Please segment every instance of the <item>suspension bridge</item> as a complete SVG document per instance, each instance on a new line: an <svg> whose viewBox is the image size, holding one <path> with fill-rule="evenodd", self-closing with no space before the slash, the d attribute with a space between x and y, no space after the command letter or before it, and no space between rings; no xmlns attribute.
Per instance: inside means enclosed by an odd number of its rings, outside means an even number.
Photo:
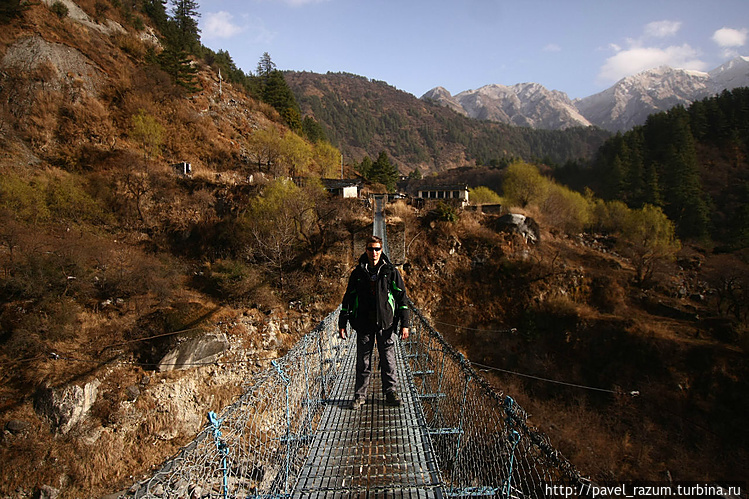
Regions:
<svg viewBox="0 0 749 499"><path fill-rule="evenodd" d="M131 488L124 497L147 498L287 498L398 497L430 498L455 497L546 498L552 485L580 494L588 482L551 444L545 435L528 425L525 411L510 397L493 388L463 355L450 346L418 307L411 303L412 315L411 334L407 341L396 341L396 357L401 407L386 406L377 375L373 373L368 399L361 410L352 410L356 344L354 333L341 340L337 328L338 308L310 331L283 357L272 362L272 367L260 374L242 397L219 414L209 413L209 424L192 441L148 479ZM374 233L387 245L382 198L375 198Z"/></svg>

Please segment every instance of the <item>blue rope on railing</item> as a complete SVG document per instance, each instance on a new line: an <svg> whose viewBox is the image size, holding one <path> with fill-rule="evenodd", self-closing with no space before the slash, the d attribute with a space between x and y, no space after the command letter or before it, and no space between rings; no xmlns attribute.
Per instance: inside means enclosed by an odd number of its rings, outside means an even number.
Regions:
<svg viewBox="0 0 749 499"><path fill-rule="evenodd" d="M287 447L292 445L292 439L291 416L289 394L290 379L283 371L278 361L274 360L270 362L276 370L284 384L286 421L286 433L282 440L286 443ZM288 492L289 486L289 479L291 472L291 453L287 451L286 453L284 481L284 493Z"/></svg>
<svg viewBox="0 0 749 499"><path fill-rule="evenodd" d="M212 410L208 414L209 421L211 424L216 445L218 451L221 456L221 470L223 475L222 482L222 490L224 499L228 499L228 446L221 440L222 434L220 429L223 419L219 418Z"/></svg>
<svg viewBox="0 0 749 499"><path fill-rule="evenodd" d="M518 444L520 441L521 437L519 432L515 430L511 430L509 437L512 447L509 465L508 476L503 487L502 494L503 498L507 499L510 497L510 493L512 489L512 480L515 456L515 452Z"/></svg>

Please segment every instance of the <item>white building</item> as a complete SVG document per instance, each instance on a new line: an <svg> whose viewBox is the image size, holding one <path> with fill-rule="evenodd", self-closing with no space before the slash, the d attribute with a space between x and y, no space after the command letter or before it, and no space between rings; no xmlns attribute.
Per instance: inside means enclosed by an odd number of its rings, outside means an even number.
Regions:
<svg viewBox="0 0 749 499"><path fill-rule="evenodd" d="M469 192L467 185L456 185L434 186L423 185L416 189L415 197L427 200L451 200L458 201L462 206L466 206L469 202L468 197Z"/></svg>
<svg viewBox="0 0 749 499"><path fill-rule="evenodd" d="M360 183L358 180L336 179L321 179L324 187L332 194L344 198L358 198L359 194L359 187Z"/></svg>

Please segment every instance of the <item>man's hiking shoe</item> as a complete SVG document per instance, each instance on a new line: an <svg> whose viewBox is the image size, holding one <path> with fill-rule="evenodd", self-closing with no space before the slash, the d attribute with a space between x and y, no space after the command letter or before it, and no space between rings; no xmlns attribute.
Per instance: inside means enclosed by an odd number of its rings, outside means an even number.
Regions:
<svg viewBox="0 0 749 499"><path fill-rule="evenodd" d="M361 398L355 397L351 405L351 409L354 410L358 410L364 405L365 401L363 398Z"/></svg>
<svg viewBox="0 0 749 499"><path fill-rule="evenodd" d="M386 393L386 404L390 406L399 406L401 405L401 401L396 392L390 392Z"/></svg>

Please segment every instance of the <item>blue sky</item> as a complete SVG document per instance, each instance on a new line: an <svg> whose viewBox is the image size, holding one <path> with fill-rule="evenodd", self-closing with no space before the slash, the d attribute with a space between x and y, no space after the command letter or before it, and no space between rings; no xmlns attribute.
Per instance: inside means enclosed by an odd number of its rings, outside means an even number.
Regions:
<svg viewBox="0 0 749 499"><path fill-rule="evenodd" d="M554 90L564 91L572 98L581 98L604 90L623 77L661 65L708 71L735 57L749 55L749 0L398 0L199 0L201 16L199 20L203 44L214 50L228 50L236 64L246 72L254 72L262 53L268 52L278 69L319 72L347 72L386 82L418 97L432 88L442 85L453 94L493 83L508 85L532 81Z"/></svg>

